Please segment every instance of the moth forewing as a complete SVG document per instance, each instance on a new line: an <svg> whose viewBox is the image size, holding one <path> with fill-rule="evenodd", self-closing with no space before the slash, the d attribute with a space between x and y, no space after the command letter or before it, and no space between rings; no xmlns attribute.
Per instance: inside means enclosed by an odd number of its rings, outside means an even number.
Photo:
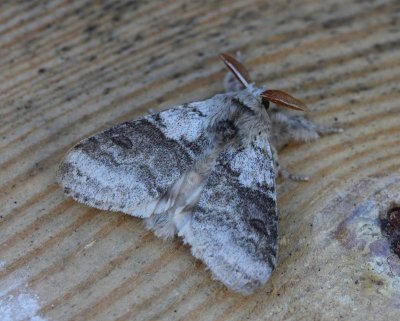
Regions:
<svg viewBox="0 0 400 321"><path fill-rule="evenodd" d="M182 230L181 234L186 242L192 245L192 252L194 256L205 262L212 272L216 279L221 280L229 289L249 295L266 282L275 268L277 245L277 218L274 165L272 155L266 136L262 134L256 136L244 145L240 143L231 145L220 154L215 165L210 174L206 184L197 204L193 211L190 229Z"/></svg>
<svg viewBox="0 0 400 321"><path fill-rule="evenodd" d="M213 142L205 129L211 116L217 112L222 98L218 97L205 102L188 104L121 124L102 132L82 141L68 152L58 171L58 178L66 193L75 199L90 206L105 210L120 211L134 216L147 217L152 214L159 199L182 174L196 162L197 158L203 154Z"/></svg>

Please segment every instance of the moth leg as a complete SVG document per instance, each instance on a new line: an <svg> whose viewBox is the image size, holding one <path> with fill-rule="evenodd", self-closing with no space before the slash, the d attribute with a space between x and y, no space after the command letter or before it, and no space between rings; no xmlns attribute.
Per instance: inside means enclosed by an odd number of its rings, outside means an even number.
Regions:
<svg viewBox="0 0 400 321"><path fill-rule="evenodd" d="M169 212L165 212L167 213L155 213L146 219L145 222L146 228L149 229L153 230L155 235L158 237L165 239L169 239L174 237L176 233L176 228L172 220L171 216Z"/></svg>
<svg viewBox="0 0 400 321"><path fill-rule="evenodd" d="M290 179L294 181L309 181L309 177L308 176L300 175L296 175L289 172L283 168L280 168L278 172L281 177L285 179Z"/></svg>
<svg viewBox="0 0 400 321"><path fill-rule="evenodd" d="M309 177L308 176L298 175L293 174L289 172L284 168L280 166L278 159L278 154L276 149L272 144L271 146L272 154L274 162L275 170L276 173L278 173L278 175L285 179L290 179L296 181L308 181L309 179Z"/></svg>
<svg viewBox="0 0 400 321"><path fill-rule="evenodd" d="M228 71L225 76L223 84L224 84L225 93L226 92L231 92L243 90L245 88L242 83L238 80L237 79L232 72ZM243 62L243 59L241 53L238 51L235 56L235 57L239 62Z"/></svg>
<svg viewBox="0 0 400 321"><path fill-rule="evenodd" d="M338 133L342 133L344 130L341 128L326 126L314 123L315 128L318 133L324 135Z"/></svg>
<svg viewBox="0 0 400 321"><path fill-rule="evenodd" d="M322 135L344 132L343 129L339 128L325 126L315 123L303 116L291 116L287 115L282 112L276 111L271 115L272 121L272 143L279 149L292 141L305 142L316 140Z"/></svg>

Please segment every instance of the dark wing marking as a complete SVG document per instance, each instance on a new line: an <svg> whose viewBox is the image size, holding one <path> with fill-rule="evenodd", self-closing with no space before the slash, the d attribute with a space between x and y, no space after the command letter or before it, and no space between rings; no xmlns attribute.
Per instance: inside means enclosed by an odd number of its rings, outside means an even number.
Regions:
<svg viewBox="0 0 400 321"><path fill-rule="evenodd" d="M208 100L188 104L121 124L84 140L68 152L58 171L58 178L64 188L65 192L77 200L91 206L101 209L117 211L121 211L134 216L146 217L151 215L158 200L166 191L194 162L212 143L210 136L207 132L206 128L211 116L227 102L225 95L218 95Z"/></svg>
<svg viewBox="0 0 400 321"><path fill-rule="evenodd" d="M274 269L276 261L277 241L277 214L275 184L275 176L272 155L268 141L265 136L257 136L253 141L242 147L230 146L218 158L199 199L198 205L194 208L191 225L191 229L183 229L180 233L188 243L192 245L192 251L194 256L204 261L207 266L211 269L215 277L220 280L231 289L247 294L251 293L266 282Z"/></svg>

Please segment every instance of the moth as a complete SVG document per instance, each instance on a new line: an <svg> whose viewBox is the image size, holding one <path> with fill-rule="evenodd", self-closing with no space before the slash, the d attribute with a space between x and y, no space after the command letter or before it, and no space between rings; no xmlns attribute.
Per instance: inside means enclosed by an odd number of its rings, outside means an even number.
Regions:
<svg viewBox="0 0 400 321"><path fill-rule="evenodd" d="M305 141L316 139L322 134L340 132L340 129L318 125L300 115L287 112L281 106L297 110L306 110L306 104L282 91L257 87L250 79L248 71L239 60L227 54L221 54L222 59L230 71L225 79L226 92L202 101L189 103L123 123L83 140L70 150L58 169L57 177L65 192L77 201L102 210L117 211L145 219L146 226L159 237L170 238L177 235L190 245L192 254L203 262L211 271L214 278L223 282L229 289L248 295L266 283L276 265L278 231L277 226L276 176L280 173L283 177L299 180L307 178L290 174L279 165L277 151L292 140Z"/></svg>

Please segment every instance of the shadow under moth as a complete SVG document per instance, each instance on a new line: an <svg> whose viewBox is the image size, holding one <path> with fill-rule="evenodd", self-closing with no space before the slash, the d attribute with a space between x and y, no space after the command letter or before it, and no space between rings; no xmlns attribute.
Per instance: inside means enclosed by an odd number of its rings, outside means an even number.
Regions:
<svg viewBox="0 0 400 321"><path fill-rule="evenodd" d="M203 101L189 103L123 123L83 140L69 151L60 166L57 175L65 193L80 202L104 210L118 211L145 219L146 224L158 237L168 238L178 235L190 246L193 255L204 262L211 271L214 278L220 280L231 290L248 295L266 283L275 267L277 250L277 211L275 177L279 174L286 178L301 180L307 178L290 174L278 165L277 151L290 141L307 141L316 139L322 134L340 132L340 129L318 125L301 116L287 112L279 107L306 110L304 103L282 91L262 88L251 82L248 72L239 59L223 53L221 57L230 71L225 78L225 92Z"/></svg>

